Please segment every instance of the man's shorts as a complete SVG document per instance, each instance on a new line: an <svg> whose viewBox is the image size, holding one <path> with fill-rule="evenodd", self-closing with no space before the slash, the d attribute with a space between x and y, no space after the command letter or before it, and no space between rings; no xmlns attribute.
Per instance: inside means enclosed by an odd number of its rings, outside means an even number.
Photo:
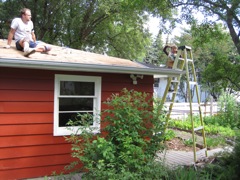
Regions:
<svg viewBox="0 0 240 180"><path fill-rule="evenodd" d="M31 48L35 48L37 45L37 43L32 41L29 42L29 47Z"/></svg>
<svg viewBox="0 0 240 180"><path fill-rule="evenodd" d="M20 41L19 39L16 43L16 49L22 51L23 51L23 47L21 46L19 42ZM35 48L37 45L38 44L32 41L29 42L29 47L31 48Z"/></svg>

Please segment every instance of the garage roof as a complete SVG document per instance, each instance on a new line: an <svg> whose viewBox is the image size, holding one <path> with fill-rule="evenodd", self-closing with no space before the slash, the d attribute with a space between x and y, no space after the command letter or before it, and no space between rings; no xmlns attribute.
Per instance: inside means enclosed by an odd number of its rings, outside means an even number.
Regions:
<svg viewBox="0 0 240 180"><path fill-rule="evenodd" d="M178 75L182 73L182 71L180 71L164 68L159 67L125 59L98 54L84 51L52 45L52 49L49 54L44 54L37 52L29 56L28 58L23 56L23 52L15 50L15 42L13 41L10 49L6 49L3 47L7 44L7 40L0 40L0 66L5 67L29 68L38 69L56 70L77 71L95 72L116 73L139 74L144 75L164 75L171 76Z"/></svg>

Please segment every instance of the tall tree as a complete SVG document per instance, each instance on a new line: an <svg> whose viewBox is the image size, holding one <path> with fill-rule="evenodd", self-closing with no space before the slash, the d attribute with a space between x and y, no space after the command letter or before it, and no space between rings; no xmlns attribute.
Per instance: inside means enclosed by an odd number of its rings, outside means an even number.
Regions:
<svg viewBox="0 0 240 180"><path fill-rule="evenodd" d="M191 23L194 18L194 15L199 11L205 16L205 20L204 24L215 24L216 20L213 21L211 17L217 17L217 21L218 20L222 21L229 31L229 33L234 44L237 49L238 54L240 54L240 43L239 36L240 28L239 30L240 24L240 1L238 0L184 0L170 0L172 4L173 7L181 7L181 18ZM204 27L207 28L207 26Z"/></svg>
<svg viewBox="0 0 240 180"><path fill-rule="evenodd" d="M166 64L166 60L167 58L165 54L163 52L163 47L162 34L160 31L154 40L153 38L153 42L152 45L148 48L146 56L143 60L145 63L153 64L157 66L159 66L165 64Z"/></svg>
<svg viewBox="0 0 240 180"><path fill-rule="evenodd" d="M103 53L110 55L131 59L133 60L143 56L146 51L145 47L149 45L150 41L150 34L144 26L150 14L154 16L160 16L165 19L171 16L171 11L168 0L160 1L156 0L147 1L135 0L68 0L70 1L59 0L6 0L3 4L2 8L4 16L1 16L0 19L6 20L19 14L16 12L22 7L26 7L31 9L33 14L32 19L35 25L35 29L38 39L46 42L94 52Z"/></svg>
<svg viewBox="0 0 240 180"><path fill-rule="evenodd" d="M193 23L191 30L188 31L189 36L191 33L191 42L189 41L194 50L194 54L195 66L199 73L199 78L201 82L202 87L208 90L215 99L217 99L222 90L228 90L229 92L240 91L240 79L239 75L240 63L240 56L237 51L237 49L233 43L229 34L224 27L220 24L215 24L211 25L207 24L200 24L200 25Z"/></svg>

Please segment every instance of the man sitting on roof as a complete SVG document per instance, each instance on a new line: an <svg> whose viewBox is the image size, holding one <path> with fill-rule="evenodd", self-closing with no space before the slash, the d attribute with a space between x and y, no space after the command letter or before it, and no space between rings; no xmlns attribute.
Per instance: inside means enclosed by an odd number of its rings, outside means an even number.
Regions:
<svg viewBox="0 0 240 180"><path fill-rule="evenodd" d="M11 43L13 38L13 36L16 42L16 46L17 50L24 51L24 56L28 57L30 55L34 53L36 52L34 51L41 52L46 52L51 50L51 48L45 44L42 43L38 44L36 42L36 37L33 28L33 23L31 20L31 10L26 8L24 8L20 11L21 13L21 18L14 18L11 24L11 28L8 37L8 43L6 47L4 48L10 48Z"/></svg>

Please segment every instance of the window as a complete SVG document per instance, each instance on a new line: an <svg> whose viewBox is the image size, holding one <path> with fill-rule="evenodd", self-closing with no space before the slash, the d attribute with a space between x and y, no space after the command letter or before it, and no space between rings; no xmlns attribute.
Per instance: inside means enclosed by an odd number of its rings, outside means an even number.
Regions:
<svg viewBox="0 0 240 180"><path fill-rule="evenodd" d="M89 76L65 75L55 75L55 79L54 102L54 136L69 135L73 133L73 132L77 132L78 128L73 126L71 128L72 130L69 129L70 126L66 124L71 120L74 121L80 113L82 115L87 114L91 114L93 118L88 120L90 124L94 129L94 131L99 132L100 128L99 119L98 115L99 115L101 103L101 77Z"/></svg>
<svg viewBox="0 0 240 180"><path fill-rule="evenodd" d="M160 78L154 78L154 87L159 87Z"/></svg>

